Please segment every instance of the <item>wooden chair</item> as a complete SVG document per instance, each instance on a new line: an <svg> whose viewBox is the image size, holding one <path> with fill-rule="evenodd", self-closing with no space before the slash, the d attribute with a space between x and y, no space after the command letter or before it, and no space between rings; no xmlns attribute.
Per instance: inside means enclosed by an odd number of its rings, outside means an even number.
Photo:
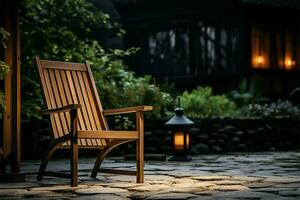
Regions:
<svg viewBox="0 0 300 200"><path fill-rule="evenodd" d="M114 170L105 169L103 172L124 174L137 176L136 183L143 183L144 177L144 121L143 112L152 110L152 106L141 106L118 109L107 110L103 110L101 104L89 63L77 63L54 61L36 59L44 95L44 99L47 106L47 110L41 111L45 114L49 114L54 139L41 163L37 178L37 180L42 180L44 175L64 177L71 178L71 186L78 186L78 148L96 148L101 150L97 158L92 171L91 177L95 178L102 162L109 152L116 147L127 142L136 141L136 171ZM66 148L70 149L71 155L71 174L66 174L45 171L49 159L58 148ZM136 130L132 131L118 130L109 130L105 118L106 115L126 114L127 113L136 113Z"/></svg>

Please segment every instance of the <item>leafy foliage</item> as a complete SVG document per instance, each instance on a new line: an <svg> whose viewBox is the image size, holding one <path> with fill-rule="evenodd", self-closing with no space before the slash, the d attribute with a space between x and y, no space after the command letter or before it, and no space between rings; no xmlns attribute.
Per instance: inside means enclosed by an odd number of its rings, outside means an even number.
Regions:
<svg viewBox="0 0 300 200"><path fill-rule="evenodd" d="M237 106L244 106L250 104L253 99L253 95L249 92L247 90L247 83L246 79L243 79L240 83L237 90L232 90L228 95L229 98L235 102Z"/></svg>
<svg viewBox="0 0 300 200"><path fill-rule="evenodd" d="M300 116L300 108L296 106L294 106L288 101L277 100L279 101L268 104L261 105L257 104L250 104L246 110L245 108L243 115L249 117L266 117L270 118L275 117L292 117L299 118Z"/></svg>
<svg viewBox="0 0 300 200"><path fill-rule="evenodd" d="M150 84L150 77L144 77L136 78L133 72L129 72L122 61L123 58L130 55L138 50L136 47L125 51L119 49L109 50L104 50L92 33L91 27L95 27L108 29L120 36L124 35L124 32L117 23L111 21L108 15L98 10L91 4L83 0L23 0L23 7L22 26L23 49L24 55L22 65L23 100L22 109L23 117L28 118L40 118L39 114L42 104L40 87L38 81L38 75L34 58L37 55L44 59L48 59L83 62L87 61L91 64L94 76L101 100L105 108L113 108L143 104L148 104L156 106L152 116L157 117L166 113L165 104L171 101L170 95L160 92L159 88Z"/></svg>
<svg viewBox="0 0 300 200"><path fill-rule="evenodd" d="M213 95L211 87L198 87L198 88L190 92L184 92L181 97L182 105L185 110L185 112L188 116L193 117L218 117L235 116L237 112L237 108L234 102L230 100L224 95Z"/></svg>
<svg viewBox="0 0 300 200"><path fill-rule="evenodd" d="M5 30L4 28L0 27L0 42L3 48L6 48L5 40L9 39L10 33ZM7 65L4 61L0 60L0 80L3 80L5 76L9 71L10 69L9 65ZM4 94L0 89L0 118L2 118L2 116L5 110L5 98Z"/></svg>

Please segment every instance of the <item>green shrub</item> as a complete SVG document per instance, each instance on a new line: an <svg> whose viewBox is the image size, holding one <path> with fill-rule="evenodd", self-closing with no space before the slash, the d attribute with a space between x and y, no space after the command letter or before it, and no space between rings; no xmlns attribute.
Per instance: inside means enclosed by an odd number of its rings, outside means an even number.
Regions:
<svg viewBox="0 0 300 200"><path fill-rule="evenodd" d="M181 97L182 105L185 110L186 115L190 117L232 117L236 116L237 110L237 108L234 102L229 99L224 95L213 95L211 87L198 87L198 88L190 92L190 93L186 91L183 93Z"/></svg>
<svg viewBox="0 0 300 200"><path fill-rule="evenodd" d="M279 101L268 104L261 105L257 104L250 104L245 110L244 108L242 114L243 116L252 117L266 117L270 118L279 117L292 117L299 118L300 116L300 108L296 106L294 106L288 101L277 100Z"/></svg>
<svg viewBox="0 0 300 200"><path fill-rule="evenodd" d="M7 65L4 61L0 60L0 80L3 80L6 74L8 73L10 69L9 65ZM0 42L2 46L2 48L6 48L5 40L7 40L10 35L4 28L0 27ZM0 90L0 117L1 119L5 110L5 99L4 92Z"/></svg>
<svg viewBox="0 0 300 200"><path fill-rule="evenodd" d="M22 73L22 114L24 119L41 118L39 111L43 105L37 70L34 57L38 55L43 59L63 60L67 61L82 62L87 61L91 64L96 84L99 92L100 98L105 108L116 108L144 104L155 105L155 111L146 116L159 117L166 113L166 105L170 100L170 95L160 92L159 88L150 84L150 77L144 77L136 78L134 72L129 72L123 62L124 57L129 56L137 51L137 48L132 48L126 51L118 49L110 50L105 50L97 40L91 30L91 27L95 27L109 30L118 36L122 36L124 32L117 23L111 21L109 15L97 10L97 8L84 0L24 0L22 3L22 42L23 46Z"/></svg>

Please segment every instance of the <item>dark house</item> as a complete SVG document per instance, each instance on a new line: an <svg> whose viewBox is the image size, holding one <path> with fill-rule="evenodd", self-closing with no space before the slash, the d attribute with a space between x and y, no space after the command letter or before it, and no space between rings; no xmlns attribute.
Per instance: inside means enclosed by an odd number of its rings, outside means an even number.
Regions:
<svg viewBox="0 0 300 200"><path fill-rule="evenodd" d="M292 90L300 85L300 0L193 0L117 0L116 4L121 16L122 22L127 33L125 40L125 47L137 46L141 48L140 52L128 61L128 65L139 75L151 74L157 82L172 82L182 89L189 89L199 85L213 85L217 91L227 91L236 87L242 78L246 78L250 89L255 89L270 97L283 97L288 95Z"/></svg>

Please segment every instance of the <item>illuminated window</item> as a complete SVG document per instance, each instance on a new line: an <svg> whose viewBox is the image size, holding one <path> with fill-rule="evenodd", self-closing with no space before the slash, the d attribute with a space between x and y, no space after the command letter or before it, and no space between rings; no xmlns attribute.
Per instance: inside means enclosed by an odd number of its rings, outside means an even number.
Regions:
<svg viewBox="0 0 300 200"><path fill-rule="evenodd" d="M298 30L287 25L280 24L276 25L272 24L271 25L265 22L263 23L253 22L251 26L251 36L252 54L252 58L251 62L252 64L252 68L261 68L259 69L270 68L284 69L287 70L300 69L299 64L300 59L300 55L299 42L296 37Z"/></svg>

